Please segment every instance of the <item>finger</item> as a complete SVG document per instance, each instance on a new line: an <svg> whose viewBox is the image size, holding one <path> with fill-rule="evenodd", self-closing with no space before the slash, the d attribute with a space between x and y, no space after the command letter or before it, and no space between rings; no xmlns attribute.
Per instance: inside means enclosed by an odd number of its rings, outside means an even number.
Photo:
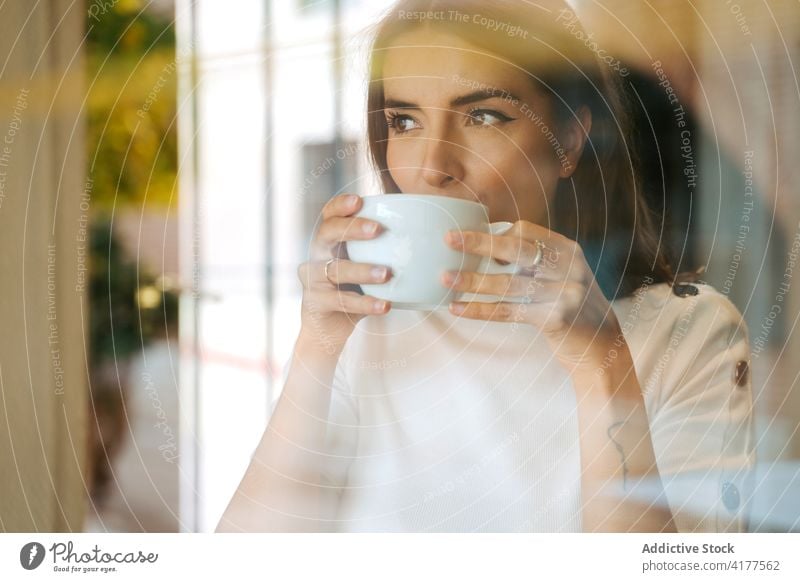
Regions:
<svg viewBox="0 0 800 582"><path fill-rule="evenodd" d="M445 241L453 248L465 252L517 264L521 267L534 268L538 249L535 243L526 240L518 236L494 235L477 231L449 231Z"/></svg>
<svg viewBox="0 0 800 582"><path fill-rule="evenodd" d="M330 199L324 206L321 213L323 221L335 216L349 216L355 213L361 208L362 200L360 196L353 194L340 194Z"/></svg>
<svg viewBox="0 0 800 582"><path fill-rule="evenodd" d="M336 259L329 264L327 271L327 278L325 274L325 266L328 261L323 261L317 262L314 271L317 275L316 282L321 282L330 283L335 285L352 283L357 284L378 284L386 282L391 276L391 269L387 266L353 262L348 260Z"/></svg>
<svg viewBox="0 0 800 582"><path fill-rule="evenodd" d="M318 292L310 295L309 300L315 303L321 311L332 311L359 314L382 314L388 312L391 307L391 302L367 295L360 295L356 293L343 291L335 289L334 290Z"/></svg>
<svg viewBox="0 0 800 582"><path fill-rule="evenodd" d="M502 293L495 291L462 291L468 293L476 293L507 297L509 301L522 304L539 303L554 303L563 298L572 301L577 293L577 285L572 282L539 280L535 278L524 277L525 281L524 289L522 293L517 292L513 294L510 292ZM451 305L462 306L469 306L469 309L481 309L486 302L478 301L471 302L463 301L454 301Z"/></svg>
<svg viewBox="0 0 800 582"><path fill-rule="evenodd" d="M367 240L379 235L382 231L382 226L377 222L369 219L357 217L332 217L324 221L320 226L317 236L317 242L322 244L327 247L339 242L350 240Z"/></svg>
<svg viewBox="0 0 800 582"><path fill-rule="evenodd" d="M586 298L586 289L579 283L559 281L537 281L531 278L531 282L526 288L526 294L522 296L525 301L519 302L508 302L493 303L476 301L472 302L464 302L458 301L451 303L451 312L468 318L501 321L521 321L516 318L520 313L525 314L522 320L533 322L545 315L558 317L571 313L577 313L581 308Z"/></svg>
<svg viewBox="0 0 800 582"><path fill-rule="evenodd" d="M535 287L541 284L536 274L487 274L471 271L447 271L442 276L441 281L443 285L460 292L483 294L489 294L502 297L523 297L535 293Z"/></svg>
<svg viewBox="0 0 800 582"><path fill-rule="evenodd" d="M541 276L553 280L564 279L582 281L585 277L585 266L579 246L565 237L541 227L520 221L504 235L493 235L476 231L461 231L460 243L457 235L459 231L450 231L446 240L451 247L466 252L492 258L505 264L512 263L518 265L521 274L529 276ZM528 230L526 235L521 234L521 224L529 224L535 228ZM533 238L538 233L542 239ZM537 241L542 241L541 248Z"/></svg>
<svg viewBox="0 0 800 582"><path fill-rule="evenodd" d="M455 307L457 303L451 304L451 313L459 317L465 317L471 319L504 322L514 325L519 324L533 325L545 333L565 330L569 328L575 320L574 312L569 311L557 303L552 302L527 304L507 302L481 303L474 302L466 304L463 312L458 312Z"/></svg>
<svg viewBox="0 0 800 582"><path fill-rule="evenodd" d="M560 281L538 280L526 289L530 292L524 296L530 303L547 304L563 303L572 306L579 306L585 299L587 294L587 290L583 284L570 281Z"/></svg>
<svg viewBox="0 0 800 582"><path fill-rule="evenodd" d="M450 304L450 311L455 315L466 318L492 321L519 322L523 322L527 320L526 312L529 308L528 304L505 302L454 302Z"/></svg>

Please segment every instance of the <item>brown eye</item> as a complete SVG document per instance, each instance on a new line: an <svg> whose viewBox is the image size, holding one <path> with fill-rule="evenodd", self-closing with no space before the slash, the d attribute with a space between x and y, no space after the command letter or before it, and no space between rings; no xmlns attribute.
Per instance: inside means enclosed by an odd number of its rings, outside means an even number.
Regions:
<svg viewBox="0 0 800 582"><path fill-rule="evenodd" d="M391 114L387 114L387 126L398 133L403 133L418 128L419 126L415 119L409 115L403 114L389 113Z"/></svg>
<svg viewBox="0 0 800 582"><path fill-rule="evenodd" d="M487 109L473 109L468 114L468 125L479 126L495 126L513 119L498 111Z"/></svg>

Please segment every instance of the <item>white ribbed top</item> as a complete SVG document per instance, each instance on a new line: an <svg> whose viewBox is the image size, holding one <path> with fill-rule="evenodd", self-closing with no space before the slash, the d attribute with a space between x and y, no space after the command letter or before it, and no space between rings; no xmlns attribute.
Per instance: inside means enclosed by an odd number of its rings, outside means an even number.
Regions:
<svg viewBox="0 0 800 582"><path fill-rule="evenodd" d="M552 353L543 334L530 325L457 318L445 310L433 312L394 310L384 316L364 317L348 341L336 371L326 452L329 456L323 480L336 506L336 529L340 531L569 532L581 531L580 458L575 396L571 381ZM651 426L651 432L661 475L679 531L742 531L746 526L744 509L749 496L748 469L753 465L752 398L749 376L736 382L736 362L750 358L746 330L734 305L711 287L696 283L697 296L677 297L665 283L612 304L633 355Z"/></svg>

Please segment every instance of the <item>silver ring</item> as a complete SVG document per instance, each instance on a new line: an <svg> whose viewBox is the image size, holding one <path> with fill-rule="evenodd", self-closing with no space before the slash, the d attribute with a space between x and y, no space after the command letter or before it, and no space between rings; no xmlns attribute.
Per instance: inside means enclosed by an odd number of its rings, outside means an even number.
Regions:
<svg viewBox="0 0 800 582"><path fill-rule="evenodd" d="M540 240L535 240L536 248L536 254L530 266L519 267L516 274L526 276L535 276L537 272L537 268L542 261L544 254L544 250L548 247Z"/></svg>
<svg viewBox="0 0 800 582"><path fill-rule="evenodd" d="M541 263L544 253L544 249L546 248L544 244L540 239L535 241L537 249L536 254L532 262L532 266L537 266Z"/></svg>
<svg viewBox="0 0 800 582"><path fill-rule="evenodd" d="M336 285L330 278L329 276L328 269L330 265L337 258L333 258L329 259L326 263L324 267L324 274L326 278L331 284Z"/></svg>

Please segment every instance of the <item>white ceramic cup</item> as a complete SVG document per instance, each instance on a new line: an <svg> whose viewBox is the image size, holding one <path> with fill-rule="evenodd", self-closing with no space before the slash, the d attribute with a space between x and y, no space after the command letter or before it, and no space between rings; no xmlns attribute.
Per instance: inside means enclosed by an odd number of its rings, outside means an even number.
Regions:
<svg viewBox="0 0 800 582"><path fill-rule="evenodd" d="M357 216L376 221L383 226L383 231L375 238L368 240L350 240L345 243L350 260L355 262L389 266L392 273L390 280L381 284L360 284L365 294L391 301L393 309L430 310L448 309L448 304L468 295L469 299L514 301L519 298L501 298L487 295L467 294L452 290L442 283L441 276L445 271L473 271L486 274L515 273L519 269L514 263L502 265L491 258L463 252L452 248L445 242L445 235L449 230L477 231L499 235L514 226L509 222L488 223L488 208L480 203L456 198L435 195L402 193L366 196Z"/></svg>

